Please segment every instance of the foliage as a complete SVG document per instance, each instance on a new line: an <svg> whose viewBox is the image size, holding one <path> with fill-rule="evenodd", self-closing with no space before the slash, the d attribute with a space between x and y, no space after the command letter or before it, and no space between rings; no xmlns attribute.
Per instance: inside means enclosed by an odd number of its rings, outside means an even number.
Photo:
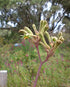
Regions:
<svg viewBox="0 0 70 87"><path fill-rule="evenodd" d="M65 9L67 13L70 13L70 1L68 0L69 1L65 0L57 0L58 3L62 4L63 8Z"/></svg>
<svg viewBox="0 0 70 87"><path fill-rule="evenodd" d="M5 0L0 0L0 8L2 8L8 5L9 4L9 0L3 1Z"/></svg>
<svg viewBox="0 0 70 87"><path fill-rule="evenodd" d="M70 18L66 16L65 16L63 20L63 22L65 25L66 23L65 28L67 28L66 32L69 33L70 33Z"/></svg>
<svg viewBox="0 0 70 87"><path fill-rule="evenodd" d="M0 16L2 28L3 28L4 24L5 21L8 28L9 25L8 24L9 20L10 21L15 24L18 24L16 25L17 31L21 28L22 30L24 26L27 26L31 28L31 24L34 23L38 26L39 25L39 21L40 21L43 14L44 18L44 19L48 21L50 27L50 23L51 23L51 26L49 30L50 30L54 31L59 23L60 23L61 19L62 21L65 15L65 13L69 14L69 4L70 2L65 0L60 0L62 1L56 0L58 1L54 0L51 0L53 1L47 0L48 1L44 0L29 0L31 1L27 0L22 0L24 1L20 0L8 0L10 1L6 0L4 3L4 0L1 0L0 6L1 8L1 14ZM49 7L47 5L49 1L51 4L51 6L49 10L48 9L44 10L44 6L45 8ZM63 8L62 14L61 12L57 12L61 9L62 9ZM59 29L61 25L59 25L57 29L59 30ZM51 19L52 18L53 18L52 21L50 21ZM56 15L56 14L58 14L57 18ZM5 8L3 7L6 6ZM7 3L8 1L8 5Z"/></svg>
<svg viewBox="0 0 70 87"><path fill-rule="evenodd" d="M0 36L0 47L4 45L3 44L4 38Z"/></svg>
<svg viewBox="0 0 70 87"><path fill-rule="evenodd" d="M0 36L4 36L3 37L7 35L8 36L12 35L11 34L11 30L0 30Z"/></svg>
<svg viewBox="0 0 70 87"><path fill-rule="evenodd" d="M25 55L24 50L25 49L21 49L22 47L24 48L24 46L21 47L21 48L19 47L15 47L13 48L11 44L6 45L8 44L4 45L3 47L0 47L0 70L8 70L8 79L7 86L10 87L23 87L24 84L24 87L30 86L31 87L32 87L33 81L35 78L36 73L38 68L39 63L37 54L35 52L35 57L33 60L30 56L29 58L30 55L27 58ZM54 57L50 58L47 63L45 63L42 67L40 74L40 76L38 82L37 87L41 87L39 86L44 87L42 86L46 87L46 86L50 87L54 86L52 87L60 87L64 86L69 87L70 85L70 66L69 68L70 64L70 43L68 46L67 44L69 43L65 43L61 44L60 48L57 49L55 54ZM40 46L39 49L42 57L46 56L45 52ZM23 62L27 60L28 59L27 63ZM16 59L19 58L19 60ZM29 53L30 54L30 50ZM28 64L28 68L27 66ZM32 76L33 74L33 78ZM28 53L28 50L27 51Z"/></svg>

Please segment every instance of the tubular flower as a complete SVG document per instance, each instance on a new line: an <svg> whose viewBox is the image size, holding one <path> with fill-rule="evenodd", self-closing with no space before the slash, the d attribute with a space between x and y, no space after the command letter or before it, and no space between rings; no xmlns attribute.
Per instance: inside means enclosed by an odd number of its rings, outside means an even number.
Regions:
<svg viewBox="0 0 70 87"><path fill-rule="evenodd" d="M19 32L22 32L24 35L24 39L26 39L30 38L31 40L35 45L35 46L40 44L46 49L44 50L49 50L50 51L53 47L53 52L64 40L64 39L62 35L62 33L61 31L58 35L58 37L52 36L51 37L47 31L49 28L48 24L46 20L41 20L40 23L39 32L37 29L35 24L32 25L33 29L35 33L35 34L32 32L30 28L26 27L25 26L23 30L22 28ZM49 43L50 44L47 43L45 37L48 39Z"/></svg>

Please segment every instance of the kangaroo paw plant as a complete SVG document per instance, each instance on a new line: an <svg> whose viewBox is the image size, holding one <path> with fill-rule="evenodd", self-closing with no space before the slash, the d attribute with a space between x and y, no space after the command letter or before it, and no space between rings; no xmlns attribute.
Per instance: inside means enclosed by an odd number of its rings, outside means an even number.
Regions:
<svg viewBox="0 0 70 87"><path fill-rule="evenodd" d="M51 37L47 31L49 28L48 24L46 20L41 20L40 23L39 31L37 30L35 24L32 25L34 32L34 33L31 31L32 30L27 27L24 27L24 29L22 29L18 32L22 32L24 37L24 39L25 39L29 38L32 42L33 44L34 42L35 47L36 47L40 62L40 63L36 77L35 81L34 82L34 86L32 87L36 87L37 83L37 82L41 68L44 63L47 62L50 57L53 56L54 53L56 49L64 40L63 35L62 37L62 33L61 31L58 35L58 37L52 36ZM45 50L47 54L47 56L43 62L41 59L39 49L39 45L42 45ZM50 44L47 43L45 37L48 39L49 43Z"/></svg>

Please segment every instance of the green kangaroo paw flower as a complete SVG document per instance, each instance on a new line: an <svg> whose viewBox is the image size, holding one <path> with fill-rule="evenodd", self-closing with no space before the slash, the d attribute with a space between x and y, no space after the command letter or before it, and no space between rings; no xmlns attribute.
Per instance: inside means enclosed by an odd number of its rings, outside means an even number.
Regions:
<svg viewBox="0 0 70 87"><path fill-rule="evenodd" d="M43 26L43 20L42 21L41 19L40 24L39 30L40 32Z"/></svg>
<svg viewBox="0 0 70 87"><path fill-rule="evenodd" d="M33 35L33 33L28 27L24 27L24 30Z"/></svg>
<svg viewBox="0 0 70 87"><path fill-rule="evenodd" d="M40 34L39 33L36 28L36 25L34 23L32 26L36 35Z"/></svg>
<svg viewBox="0 0 70 87"><path fill-rule="evenodd" d="M61 35L62 37L62 33L61 31L58 35L58 39Z"/></svg>
<svg viewBox="0 0 70 87"><path fill-rule="evenodd" d="M47 21L42 21L41 23L43 24L40 24L40 32L44 33L44 32L48 30L49 28Z"/></svg>
<svg viewBox="0 0 70 87"><path fill-rule="evenodd" d="M49 43L51 42L51 38L48 32L46 30L45 35L48 39Z"/></svg>
<svg viewBox="0 0 70 87"><path fill-rule="evenodd" d="M28 33L24 35L27 35L25 36L32 37L36 37L38 36L34 35Z"/></svg>
<svg viewBox="0 0 70 87"><path fill-rule="evenodd" d="M41 31L44 26L45 26L47 22L43 20L41 20L40 23L39 31Z"/></svg>
<svg viewBox="0 0 70 87"><path fill-rule="evenodd" d="M60 40L63 42L64 40L63 36L60 36L59 39Z"/></svg>
<svg viewBox="0 0 70 87"><path fill-rule="evenodd" d="M48 50L43 42L40 42L40 46L41 44L44 48L46 52L49 52L49 48Z"/></svg>
<svg viewBox="0 0 70 87"><path fill-rule="evenodd" d="M43 25L46 25L47 23L47 21L45 20L43 20Z"/></svg>
<svg viewBox="0 0 70 87"><path fill-rule="evenodd" d="M44 21L44 27L46 25L45 29L43 30L46 31L49 29L48 22L46 21Z"/></svg>
<svg viewBox="0 0 70 87"><path fill-rule="evenodd" d="M39 35L41 36L41 38L47 49L50 49L50 47L46 42L43 34Z"/></svg>
<svg viewBox="0 0 70 87"><path fill-rule="evenodd" d="M63 42L61 40L57 40L54 46L54 50L55 49Z"/></svg>
<svg viewBox="0 0 70 87"><path fill-rule="evenodd" d="M41 29L41 31L43 34L46 28L46 25L42 27L44 28Z"/></svg>
<svg viewBox="0 0 70 87"><path fill-rule="evenodd" d="M45 48L47 47L45 45L41 40L40 44Z"/></svg>
<svg viewBox="0 0 70 87"><path fill-rule="evenodd" d="M49 27L47 24L44 30L45 31L46 31L50 28Z"/></svg>
<svg viewBox="0 0 70 87"><path fill-rule="evenodd" d="M28 32L22 29L18 32L23 32L23 34L27 34Z"/></svg>

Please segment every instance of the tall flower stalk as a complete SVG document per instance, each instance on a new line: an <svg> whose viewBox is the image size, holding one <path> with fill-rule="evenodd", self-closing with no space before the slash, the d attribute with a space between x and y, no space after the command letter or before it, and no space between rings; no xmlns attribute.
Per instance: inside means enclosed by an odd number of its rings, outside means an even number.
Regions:
<svg viewBox="0 0 70 87"><path fill-rule="evenodd" d="M51 37L47 31L49 28L48 24L46 20L41 20L40 23L39 31L37 30L35 24L32 25L33 29L35 33L35 34L31 31L32 30L27 27L23 27L25 28L20 30L21 31L18 31L23 33L24 39L28 39L29 38L32 42L33 44L34 42L35 47L36 47L40 62L40 63L37 73L36 78L34 82L34 86L32 87L36 87L38 79L41 69L42 65L46 62L47 62L50 57L53 56L54 53L56 49L64 40L63 35L62 37L62 33L61 31L58 35L58 37L52 36ZM43 62L41 59L41 58L39 50L39 45L42 45L45 50L47 54L47 56ZM47 43L45 37L48 39L49 43L50 44Z"/></svg>

